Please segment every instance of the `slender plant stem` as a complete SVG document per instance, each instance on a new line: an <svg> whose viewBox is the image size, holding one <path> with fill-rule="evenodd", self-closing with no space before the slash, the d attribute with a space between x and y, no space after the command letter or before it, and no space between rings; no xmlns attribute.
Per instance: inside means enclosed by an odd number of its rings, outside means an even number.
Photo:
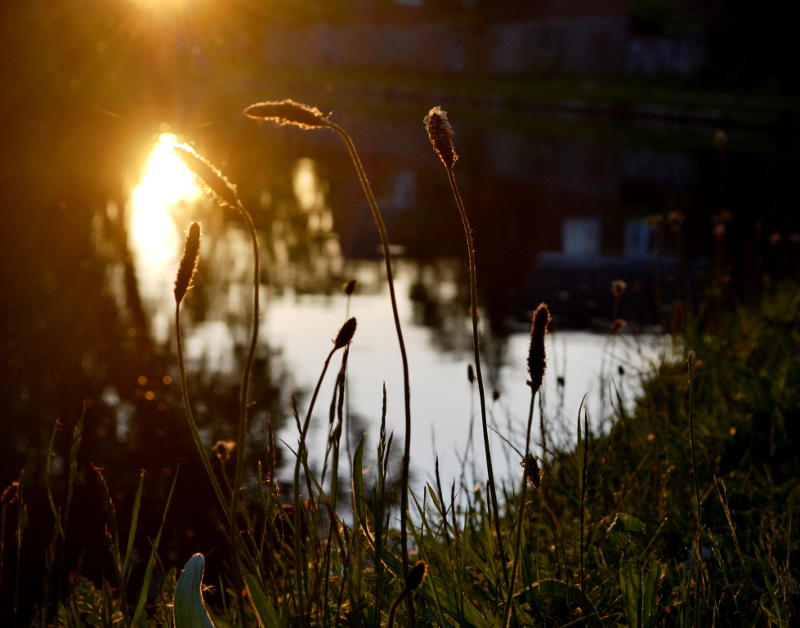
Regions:
<svg viewBox="0 0 800 628"><path fill-rule="evenodd" d="M696 529L694 541L694 555L692 559L692 565L696 565L697 575L694 580L694 613L693 624L697 625L699 614L699 604L700 578L702 574L702 553L700 547L702 526L701 517L701 505L696 467L695 448L694 403L694 366L695 356L694 351L689 351L687 362L689 382L689 413L690 453L693 485L695 500L695 513Z"/></svg>
<svg viewBox="0 0 800 628"><path fill-rule="evenodd" d="M547 457L547 430L545 422L543 399L541 394L539 397L539 407L540 405L539 419L542 457L541 457L543 464L546 463Z"/></svg>
<svg viewBox="0 0 800 628"><path fill-rule="evenodd" d="M689 379L689 414L690 448L690 453L694 493L695 497L695 517L698 530L700 529L701 523L700 511L701 507L696 467L695 450L694 402L694 352L690 351L687 362Z"/></svg>
<svg viewBox="0 0 800 628"><path fill-rule="evenodd" d="M493 513L492 514L505 584L507 588L509 583L508 571L505 562L505 554L500 526L498 505L489 439L485 395L481 366L478 327L477 294L477 277L475 248L472 230L452 167L446 167L449 182L459 213L464 231L468 253L470 282L470 306L472 322L473 342L476 377L478 384L482 426L490 496Z"/></svg>
<svg viewBox="0 0 800 628"><path fill-rule="evenodd" d="M197 452L206 471L225 518L230 524L230 516L227 502L212 466L206 449L202 441L192 409L189 395L186 371L183 353L182 338L182 330L180 316L180 303L177 303L175 311L175 319L177 342L177 354L181 384L183 403L187 421ZM235 542L232 538L232 548L235 554Z"/></svg>
<svg viewBox="0 0 800 628"><path fill-rule="evenodd" d="M581 479L580 520L580 537L579 560L579 583L581 591L585 593L584 585L585 563L585 509L587 493L589 451L588 414L585 407L583 409L583 420L582 449L581 454L582 458ZM578 420L579 436L580 434L580 415Z"/></svg>
<svg viewBox="0 0 800 628"><path fill-rule="evenodd" d="M383 607L384 572L383 559L382 555L386 520L384 514L388 517L389 508L386 507L385 493L386 465L388 454L386 438L386 387L385 382L382 387L382 397L381 416L377 455L377 483L375 491L374 544L375 585L374 602L374 628L380 628L380 613Z"/></svg>
<svg viewBox="0 0 800 628"><path fill-rule="evenodd" d="M302 464L307 477L309 473L307 463L306 440L311 418L322 383L329 367L330 362L337 348L334 346L327 355L321 372L316 384L301 428L298 449L295 462L294 477L294 488L293 539L296 574L298 602L298 610L302 612L304 601L303 586L304 582L300 565L307 562L300 559L302 542L301 537L301 519L305 516L301 511L300 488L300 468ZM312 496L309 491L308 498Z"/></svg>
<svg viewBox="0 0 800 628"><path fill-rule="evenodd" d="M248 430L248 419L249 387L255 356L259 326L259 315L260 261L257 233L252 217L240 202L237 209L247 224L251 238L253 258L253 317L251 337L243 371L240 391L238 424L237 429L237 440L238 452L235 462L234 480L231 498L229 519L233 528L233 532L236 533L236 515L239 491L242 479L246 449L246 438Z"/></svg>
<svg viewBox="0 0 800 628"><path fill-rule="evenodd" d="M259 254L257 233L252 217L237 198L236 209L246 222L251 237L253 260L253 316L251 337L242 374L242 382L240 388L239 409L237 425L237 436L236 440L238 449L234 467L234 478L229 507L228 521L230 526L230 536L233 554L233 561L234 571L242 577L240 564L241 556L236 550L237 544L240 539L237 517L239 493L241 487L246 453L246 439L248 431L249 389L257 342L259 325L260 258ZM239 596L237 600L240 613L244 613L243 599Z"/></svg>
<svg viewBox="0 0 800 628"><path fill-rule="evenodd" d="M346 420L342 427L344 431L346 454L350 470L350 474L352 477L352 457L350 429L350 406L349 401L350 397L349 393L348 374L345 372L345 380L342 394L344 395L345 401L345 408L344 417ZM350 318L351 295L348 294L346 304L345 320Z"/></svg>
<svg viewBox="0 0 800 628"><path fill-rule="evenodd" d="M503 626L508 627L511 621L513 593L519 564L519 556L521 548L521 541L522 531L526 501L527 476L524 471L520 491L520 502L517 522L516 527L516 533L513 562L507 596ZM526 435L525 456L524 461L530 452L530 440L533 416L535 405L536 390L532 389L528 417Z"/></svg>
<svg viewBox="0 0 800 628"><path fill-rule="evenodd" d="M346 346L339 378L335 385L339 392L337 408L338 414L338 431L335 426L329 433L329 439L333 448L329 500L329 515L330 519L322 573L324 580L323 603L323 626L328 626L328 592L330 563L332 542L334 534L339 538L337 509L338 495L338 480L339 452L343 422L343 410L346 379L347 360L350 348ZM342 551L342 544L339 540L340 552Z"/></svg>
<svg viewBox="0 0 800 628"><path fill-rule="evenodd" d="M25 508L26 508L23 496L23 481L25 474L25 468L20 473L17 488L17 494L18 508L16 532L16 559L14 579L13 614L15 621L18 619L20 584L20 577L22 565L22 544L26 525ZM6 504L3 504L4 509Z"/></svg>
<svg viewBox="0 0 800 628"><path fill-rule="evenodd" d="M404 598L410 599L410 591L404 588L402 592L400 593L391 606L387 626L387 628L393 628L395 621L397 609Z"/></svg>
<svg viewBox="0 0 800 628"><path fill-rule="evenodd" d="M314 389L302 426L300 437L300 441L298 453L302 454L305 447L305 443L308 430L310 426L310 421L320 389L331 360L338 347L335 347L331 349L324 362L323 368ZM295 465L298 469L303 455L299 455Z"/></svg>
<svg viewBox="0 0 800 628"><path fill-rule="evenodd" d="M385 265L395 328L401 355L403 374L405 422L405 438L402 464L401 515L400 521L403 570L404 576L408 573L409 560L408 555L407 521L408 515L408 495L411 425L410 396L410 382L408 360L401 327L395 291L387 230L367 176L355 145L347 132L340 126L332 122L328 122L330 128L336 132L345 143L372 214L378 233L382 249Z"/></svg>

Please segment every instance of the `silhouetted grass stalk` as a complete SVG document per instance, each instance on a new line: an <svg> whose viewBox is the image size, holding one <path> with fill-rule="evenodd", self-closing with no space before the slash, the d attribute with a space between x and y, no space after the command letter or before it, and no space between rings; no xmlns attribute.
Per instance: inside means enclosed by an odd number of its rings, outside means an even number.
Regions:
<svg viewBox="0 0 800 628"><path fill-rule="evenodd" d="M527 362L530 379L528 383L531 389L531 393L526 430L525 450L522 462L523 474L520 490L520 501L516 529L515 542L510 581L508 588L503 625L507 628L511 623L513 595L516 577L518 571L528 482L538 489L540 480L538 466L530 451L531 445L531 436L536 395L542 386L546 365L545 336L550 320L550 313L546 304L542 303L536 309L532 316L530 332L530 342Z"/></svg>
<svg viewBox="0 0 800 628"><path fill-rule="evenodd" d="M478 325L478 308L476 256L473 233L455 176L453 167L457 157L452 141L453 133L444 111L435 106L425 119L425 126L435 151L444 165L453 197L459 213L464 233L468 255L468 265L470 289L470 305L476 378L478 385L483 437L488 478L488 482L491 504L491 518L493 519L504 580L507 588L509 580L500 525L499 509L495 485L495 480L490 448L485 393L481 367Z"/></svg>
<svg viewBox="0 0 800 628"><path fill-rule="evenodd" d="M350 431L350 422L349 385L346 373L343 392L345 399L345 410L344 415L348 422L342 426L344 432L345 442L345 449L351 474L352 474L352 453ZM350 318L350 313L351 301L352 295L355 291L357 284L356 280L352 279L343 286L343 291L346 296L345 318Z"/></svg>
<svg viewBox="0 0 800 628"><path fill-rule="evenodd" d="M326 611L328 598L329 579L328 575L330 570L332 542L335 534L341 553L343 546L338 528L337 507L338 500L339 454L343 421L342 412L343 408L346 370L349 347L344 352L340 373L336 383L336 390L338 390L338 420L329 432L329 443L332 450L332 461L330 487L330 493L328 501L328 507L329 525L322 574L324 579L323 606L324 617L323 622L324 627L328 625L328 615Z"/></svg>
<svg viewBox="0 0 800 628"><path fill-rule="evenodd" d="M45 575L43 606L46 616L52 621L57 604L60 599L64 573L68 523L77 476L77 456L81 443L84 420L89 403L84 400L80 416L73 429L72 441L69 456L69 470L66 495L63 509L56 505L51 479L52 473L52 462L55 455L55 438L61 427L61 421L56 419L48 444L45 463L44 486L54 523L53 536L48 549L45 553ZM55 585L55 595L51 601L50 597L52 583ZM0 556L0 582L2 582L2 560ZM0 540L0 552L4 551ZM6 529L3 521L2 529ZM54 566L58 561L58 569Z"/></svg>
<svg viewBox="0 0 800 628"><path fill-rule="evenodd" d="M349 135L341 126L329 121L330 128L336 132L345 144L357 174L374 220L380 239L387 277L394 323L400 351L403 371L404 403L405 432L401 482L401 546L404 575L408 574L408 542L407 537L408 495L411 429L410 394L410 381L408 361L399 315L393 277L387 230L364 167L354 143Z"/></svg>
<svg viewBox="0 0 800 628"><path fill-rule="evenodd" d="M522 542L522 533L527 494L527 485L528 481L527 470L524 470L520 488L520 492L518 514L515 529L515 537L510 579L505 604L503 626L508 627L511 622L513 595L519 564L519 558ZM528 428L526 438L525 457L523 464L530 454L530 430L535 404L536 391L532 389L528 415Z"/></svg>
<svg viewBox="0 0 800 628"><path fill-rule="evenodd" d="M385 382L382 387L382 398L381 417L377 453L377 461L376 468L377 474L374 498L375 507L374 524L374 537L375 599L375 627L380 626L380 610L383 606L384 588L384 565L383 556L384 532L388 525L389 509L386 505L385 487L388 461L392 442L392 435L387 442L386 429L387 399Z"/></svg>
<svg viewBox="0 0 800 628"><path fill-rule="evenodd" d="M196 448L200 455L201 461L209 477L215 494L220 504L226 520L229 520L228 505L215 474L198 430L196 420L193 413L189 396L187 379L182 344L182 332L180 320L180 304L176 304L175 317L177 341L177 351L183 403L189 428Z"/></svg>
<svg viewBox="0 0 800 628"><path fill-rule="evenodd" d="M696 466L695 447L694 403L694 364L695 356L694 351L690 351L688 355L687 362L689 381L689 412L690 454L695 502L695 517L698 530L701 525L701 518L700 513L701 509L701 505Z"/></svg>
<svg viewBox="0 0 800 628"><path fill-rule="evenodd" d="M312 496L311 491L311 472L308 465L306 441L311 419L321 387L333 356L340 349L347 349L354 335L357 325L355 318L350 318L343 325L339 331L332 347L325 359L322 370L316 384L303 421L300 425L299 442L295 460L294 477L293 535L295 562L296 567L300 565L300 556L304 557L301 564L306 564L304 547L302 542L300 533L303 528L301 520L305 515L302 508L300 493L300 471L301 465L305 473L309 500ZM304 585L309 580L303 577L303 570L297 567L295 573L298 598L298 608L302 609L304 605ZM335 507L331 511L331 525L335 525ZM332 482L335 482L336 470L334 470ZM327 557L323 564L327 565ZM335 462L338 464L338 454ZM342 368L346 368L346 361ZM313 607L313 598L311 602Z"/></svg>
<svg viewBox="0 0 800 628"><path fill-rule="evenodd" d="M288 100L256 103L245 108L244 113L250 118L270 121L282 125L292 125L305 130L325 128L333 130L343 141L353 164L378 232L386 270L394 323L402 361L404 398L405 438L402 464L401 509L400 528L404 577L408 572L408 490L411 430L410 391L410 379L407 355L399 315L395 291L387 230L368 178L356 147L348 132L314 107Z"/></svg>
<svg viewBox="0 0 800 628"><path fill-rule="evenodd" d="M253 259L253 318L251 335L242 375L242 382L240 388L239 409L237 427L237 443L238 451L236 456L233 486L229 508L228 520L233 527L232 534L236 533L236 516L239 492L243 474L243 468L246 452L246 440L248 429L249 388L255 356L259 327L259 315L260 259L257 232L253 219L239 198L235 186L214 166L190 147L185 145L175 147L175 152L205 185L207 191L220 205L231 207L239 213L246 223L251 240Z"/></svg>
<svg viewBox="0 0 800 628"><path fill-rule="evenodd" d="M197 426L197 422L193 412L189 392L183 349L180 307L187 292L191 285L197 266L199 256L200 228L199 223L193 223L190 227L186 240L183 257L177 273L175 289L175 321L177 345L177 355L183 405L187 421L194 443L224 515L230 524L230 518L227 501L211 464L207 449L204 445Z"/></svg>
<svg viewBox="0 0 800 628"><path fill-rule="evenodd" d="M580 525L579 536L579 585L582 592L585 592L584 586L585 566L585 509L587 494L589 451L589 431L588 412L582 404L583 416L583 429L581 432L581 418L579 410L578 425L578 444L580 449L581 471L581 488L579 512Z"/></svg>
<svg viewBox="0 0 800 628"><path fill-rule="evenodd" d="M687 357L689 396L689 407L688 411L689 419L690 453L693 489L695 501L695 515L696 529L693 544L691 565L697 569L694 579L693 622L696 626L699 615L700 582L703 568L701 542L702 529L701 512L701 505L696 466L695 445L694 402L694 367L695 355L694 351L690 350Z"/></svg>
<svg viewBox="0 0 800 628"><path fill-rule="evenodd" d="M237 436L238 453L235 460L234 487L231 502L231 519L235 522L238 496L243 474L249 418L248 410L249 398L249 387L253 368L258 337L260 313L259 309L260 261L257 233L253 219L249 213L240 202L237 209L246 222L250 234L253 257L253 313L252 330L243 372L239 404L239 416Z"/></svg>
<svg viewBox="0 0 800 628"><path fill-rule="evenodd" d="M387 628L392 628L395 622L396 612L399 605L403 598L409 599L413 596L413 592L423 584L427 570L427 564L423 561L418 561L405 577L405 585L403 589L395 600L390 610Z"/></svg>

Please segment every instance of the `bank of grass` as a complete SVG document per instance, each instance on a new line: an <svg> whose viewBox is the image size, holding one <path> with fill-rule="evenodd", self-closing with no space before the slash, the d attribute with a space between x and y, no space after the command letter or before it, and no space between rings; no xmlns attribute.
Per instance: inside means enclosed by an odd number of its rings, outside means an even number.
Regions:
<svg viewBox="0 0 800 628"><path fill-rule="evenodd" d="M691 327L676 342L685 355L694 352L692 384L685 359L666 359L643 381L643 391L629 414L620 407L608 434L587 434L582 421L577 448L550 452L542 465L541 488L526 488L519 568L509 625L626 625L630 626L793 625L800 615L800 593L795 573L800 550L796 529L800 512L800 447L796 426L800 405L800 287L788 282L764 297L758 306L737 309L705 328ZM354 475L338 481L351 492L349 506L336 512L320 477L308 470L312 498L303 505L298 529L290 503L282 506L266 482L251 511L254 535L240 558L245 580L241 586L231 574L206 574L211 584L223 583L209 599L209 615L217 626L387 625L392 607L398 615L394 625L410 625L400 597L413 596L418 626L503 626L506 594L487 489L434 483L412 497L417 513L411 520L412 560L425 560L428 575L411 594L403 581L398 531L388 524L396 519L385 468L389 438L382 427L373 466L367 466L363 440L354 452ZM101 587L75 575L58 613L59 625L102 625L102 618L130 622L137 610L111 574ZM169 621L177 573L174 568L158 575L139 625ZM511 545L521 494L518 478L508 478L497 487L502 497L501 532ZM697 520L689 434L691 411L695 428L695 464L700 511ZM109 546L123 565L118 542Z"/></svg>
<svg viewBox="0 0 800 628"><path fill-rule="evenodd" d="M515 593L517 619L523 625L627 625L632 626L793 625L800 613L800 588L796 577L800 548L796 530L800 509L800 438L796 429L800 407L800 287L789 282L766 294L757 306L739 308L704 326L689 324L684 335L675 339L683 359L664 359L643 382L643 390L630 414L619 406L609 434L587 436L577 421L578 448L555 452L543 466L542 489L528 492L521 571L523 584ZM442 585L441 591L460 590L465 583L468 604L482 599L482 608L491 607L491 577L482 572L480 560L468 561L458 581ZM483 498L477 492L464 513L462 551L468 555L489 545L483 515ZM458 535L453 521L449 541L441 525L428 531L422 546L433 566L451 566L459 552L450 549ZM505 491L507 530L518 498L510 483ZM695 427L694 465L691 452L690 423ZM691 350L693 359L691 386L688 359ZM697 515L695 480L699 497L699 521Z"/></svg>
<svg viewBox="0 0 800 628"><path fill-rule="evenodd" d="M641 582L639 615L651 617L656 625L791 625L800 610L800 590L795 575L800 552L795 530L800 509L800 439L796 428L800 413L800 288L788 282L765 294L759 305L739 308L703 325L691 324L677 341L684 352L685 359L663 361L643 382L643 390L630 415L619 409L610 432L590 442L587 503L588 537L587 592L605 612L625 615L629 625L641 625L632 620L632 595ZM578 510L575 487L578 483L579 451L561 453L550 467L549 482L562 522L576 519ZM694 466L690 446L690 415L695 427ZM687 359L691 350L694 356L691 383ZM574 540L575 524L561 525ZM699 497L699 522L696 513L695 480ZM618 547L620 537L628 547Z"/></svg>

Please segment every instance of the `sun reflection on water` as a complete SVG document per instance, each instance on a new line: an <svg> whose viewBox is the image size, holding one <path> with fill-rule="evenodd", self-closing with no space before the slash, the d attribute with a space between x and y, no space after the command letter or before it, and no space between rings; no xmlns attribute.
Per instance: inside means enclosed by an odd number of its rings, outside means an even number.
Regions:
<svg viewBox="0 0 800 628"><path fill-rule="evenodd" d="M131 215L130 232L133 246L140 261L149 264L158 264L175 258L181 245L178 231L172 213L180 204L198 199L202 193L193 175L172 150L179 142L174 134L162 132L148 157L141 179L131 194Z"/></svg>
<svg viewBox="0 0 800 628"><path fill-rule="evenodd" d="M301 209L308 212L317 209L323 201L323 195L313 160L309 158L301 158L298 161L293 173L292 185L295 196Z"/></svg>
<svg viewBox="0 0 800 628"><path fill-rule="evenodd" d="M195 181L194 176L171 149L179 142L174 134L162 133L154 144L142 170L139 181L131 192L128 225L130 251L135 261L138 289L151 314L151 331L156 341L163 342L169 333L172 302L172 284L183 246L183 231L187 228L192 204L202 196L202 190Z"/></svg>

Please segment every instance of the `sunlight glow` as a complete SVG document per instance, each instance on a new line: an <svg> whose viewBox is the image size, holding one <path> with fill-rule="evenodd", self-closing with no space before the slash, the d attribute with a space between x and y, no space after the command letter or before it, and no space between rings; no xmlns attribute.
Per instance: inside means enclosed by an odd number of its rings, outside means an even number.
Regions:
<svg viewBox="0 0 800 628"><path fill-rule="evenodd" d="M292 183L295 196L301 208L306 211L310 211L318 208L322 202L322 193L320 189L319 183L313 160L308 158L301 158L298 161L294 170Z"/></svg>
<svg viewBox="0 0 800 628"><path fill-rule="evenodd" d="M179 143L176 136L170 133L162 133L148 157L142 176L137 186L132 190L131 201L132 209L130 231L133 247L141 257L152 263L164 262L173 258L180 253L180 237L171 213L180 203L193 201L201 197L202 192L193 175L172 149Z"/></svg>
<svg viewBox="0 0 800 628"><path fill-rule="evenodd" d="M188 4L188 0L133 0L134 4L146 9L161 9L161 10L181 8Z"/></svg>

